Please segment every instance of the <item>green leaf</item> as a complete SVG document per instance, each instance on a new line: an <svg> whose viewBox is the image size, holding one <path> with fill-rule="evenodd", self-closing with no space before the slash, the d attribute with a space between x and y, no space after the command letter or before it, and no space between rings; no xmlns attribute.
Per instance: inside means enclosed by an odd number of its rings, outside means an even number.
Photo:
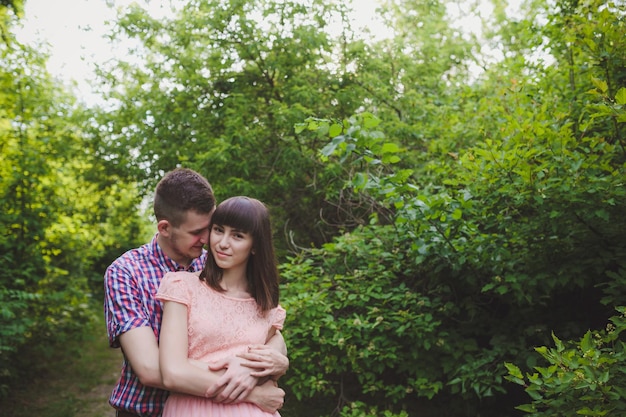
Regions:
<svg viewBox="0 0 626 417"><path fill-rule="evenodd" d="M382 145L381 152L382 154L389 153L397 153L401 151L400 147L396 144L394 143L388 142Z"/></svg>
<svg viewBox="0 0 626 417"><path fill-rule="evenodd" d="M626 87L625 89L624 87L619 89L615 96L615 101L616 99L617 104L622 105L626 105Z"/></svg>
<svg viewBox="0 0 626 417"><path fill-rule="evenodd" d="M590 331L587 331L584 336L581 340L580 346L583 351L583 353L585 353L591 350L595 347L593 343L592 335Z"/></svg>
<svg viewBox="0 0 626 417"><path fill-rule="evenodd" d="M551 334L556 346L557 352L563 352L565 348L563 342L552 332Z"/></svg>
<svg viewBox="0 0 626 417"><path fill-rule="evenodd" d="M339 144L343 143L345 141L345 137L343 136L336 136L320 151L322 155L327 156L329 156L333 154Z"/></svg>
<svg viewBox="0 0 626 417"><path fill-rule="evenodd" d="M367 183L367 176L363 173L357 173L354 178L352 182L355 188L360 189L364 187Z"/></svg>
<svg viewBox="0 0 626 417"><path fill-rule="evenodd" d="M391 164L395 164L401 161L400 157L399 157L396 155L385 155L384 157L383 155L382 161L385 163Z"/></svg>
<svg viewBox="0 0 626 417"><path fill-rule="evenodd" d="M294 126L294 130L296 134L298 134L302 132L307 128L308 124L304 123L296 123Z"/></svg>
<svg viewBox="0 0 626 417"><path fill-rule="evenodd" d="M372 114L367 112L361 115L363 119L363 124L364 128L369 129L367 130L372 129L379 125L380 123L380 119L379 119Z"/></svg>
<svg viewBox="0 0 626 417"><path fill-rule="evenodd" d="M606 93L608 90L608 86L607 82L594 77L593 79L592 77L592 82L596 88L600 90L602 93Z"/></svg>
<svg viewBox="0 0 626 417"><path fill-rule="evenodd" d="M508 371L510 375L511 375L519 379L523 379L523 375L520 369L517 365L507 362L504 363L504 364Z"/></svg>
<svg viewBox="0 0 626 417"><path fill-rule="evenodd" d="M331 125L329 129L329 135L332 139L333 138L341 134L343 130L343 129L342 125L335 123Z"/></svg>

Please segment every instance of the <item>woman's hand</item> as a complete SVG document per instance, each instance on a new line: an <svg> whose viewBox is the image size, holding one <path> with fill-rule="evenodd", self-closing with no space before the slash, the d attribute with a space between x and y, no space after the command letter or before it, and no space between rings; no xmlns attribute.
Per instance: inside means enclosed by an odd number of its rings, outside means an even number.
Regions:
<svg viewBox="0 0 626 417"><path fill-rule="evenodd" d="M241 366L252 369L250 375L254 377L261 378L271 376L274 381L287 372L289 365L289 361L287 357L272 347L265 345L251 345L246 352L236 355L242 359Z"/></svg>

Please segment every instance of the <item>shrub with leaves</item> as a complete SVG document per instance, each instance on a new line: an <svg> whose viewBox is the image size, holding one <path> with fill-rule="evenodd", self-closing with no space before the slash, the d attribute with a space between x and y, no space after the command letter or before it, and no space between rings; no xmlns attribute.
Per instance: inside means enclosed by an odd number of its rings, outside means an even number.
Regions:
<svg viewBox="0 0 626 417"><path fill-rule="evenodd" d="M617 307L618 314L612 318L604 331L589 331L578 341L564 342L553 334L554 347L550 348L545 346L535 348L547 365L534 367L534 372L524 373L516 364L506 363L509 374L506 379L522 386L531 398L531 402L517 407L533 416L546 417L569 415L596 416L622 416L626 414L626 344L623 340L623 333L626 329L626 307Z"/></svg>
<svg viewBox="0 0 626 417"><path fill-rule="evenodd" d="M480 104L502 113L506 121L495 136L471 147L452 166L432 163L433 177L440 176L441 184L421 184L413 178L410 170L398 168L404 151L384 137L374 116L366 113L342 122L311 119L297 128L330 135L329 143L320 153L332 173L344 171L345 183L342 203L349 207L370 200L369 216L356 227L318 249L304 250L283 267L285 305L290 313L288 325L292 368L286 384L298 398L332 398L337 411L358 402L377 406L379 410L437 415L443 409L456 415L501 415L498 406L514 406L506 397L515 387L507 383L504 362L533 364L537 358L530 347L548 343L552 332L573 337L609 318L611 306L624 296L626 276L621 272L626 253L621 232L626 224L622 213L626 205L622 148L595 135L578 139L570 123L561 119L550 104L538 104L521 89L507 99L518 104L514 114L486 101ZM425 407L432 407L432 414L424 413Z"/></svg>

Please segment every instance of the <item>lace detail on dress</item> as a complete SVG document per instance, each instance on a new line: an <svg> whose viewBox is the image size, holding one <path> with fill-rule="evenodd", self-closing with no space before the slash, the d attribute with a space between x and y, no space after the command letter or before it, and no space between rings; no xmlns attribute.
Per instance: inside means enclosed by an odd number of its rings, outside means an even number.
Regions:
<svg viewBox="0 0 626 417"><path fill-rule="evenodd" d="M167 273L162 282L157 297L162 300L169 300L179 302L188 306L189 357L204 361L220 359L245 351L250 344L265 344L268 332L272 326L282 330L286 314L285 310L280 306L262 314L253 298L241 299L228 297L212 289L205 283L199 279L197 274L184 272Z"/></svg>

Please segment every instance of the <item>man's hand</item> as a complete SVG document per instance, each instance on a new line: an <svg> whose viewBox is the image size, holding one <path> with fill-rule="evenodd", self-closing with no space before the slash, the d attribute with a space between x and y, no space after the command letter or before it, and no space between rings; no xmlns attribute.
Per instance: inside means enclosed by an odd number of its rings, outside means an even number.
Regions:
<svg viewBox="0 0 626 417"><path fill-rule="evenodd" d="M246 400L246 401L254 404L266 412L273 413L281 409L284 403L285 392L281 389L277 387L275 381L268 381L263 384L258 386Z"/></svg>
<svg viewBox="0 0 626 417"><path fill-rule="evenodd" d="M252 368L250 375L259 378L270 376L276 380L281 376L285 374L289 366L289 361L287 357L273 348L266 345L251 345L245 353L236 355L244 360L240 364L245 367Z"/></svg>
<svg viewBox="0 0 626 417"><path fill-rule="evenodd" d="M243 359L236 357L231 357L223 360L210 363L208 368L212 371L227 370L206 394L209 397L214 401L220 403L226 403L226 404L243 401L251 392L258 382L257 378L251 374L250 368L242 365Z"/></svg>

